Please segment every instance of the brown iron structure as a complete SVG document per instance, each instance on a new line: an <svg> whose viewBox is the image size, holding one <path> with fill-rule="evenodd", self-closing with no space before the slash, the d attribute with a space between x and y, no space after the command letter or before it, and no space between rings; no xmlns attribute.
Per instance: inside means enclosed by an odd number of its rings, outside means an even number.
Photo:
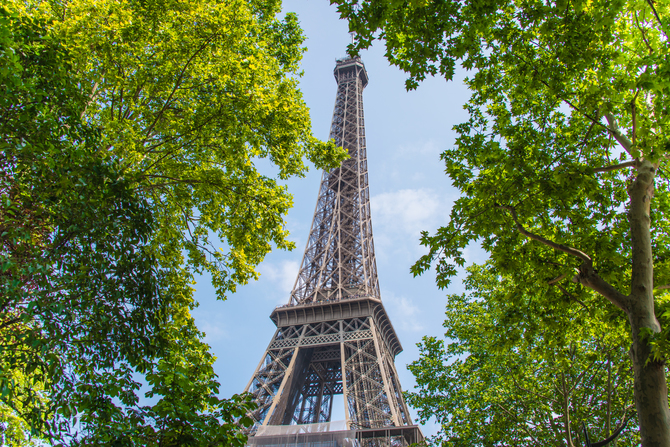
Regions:
<svg viewBox="0 0 670 447"><path fill-rule="evenodd" d="M420 430L413 425L403 397L394 361L402 347L381 301L373 244L362 93L368 82L368 76L360 57L337 60L334 74L338 86L330 134L337 144L347 150L350 157L339 167L323 173L315 212L301 267L288 304L275 309L270 316L277 329L246 389L253 395L258 406L251 416L256 423L251 430L250 445L291 445L323 441L330 445L400 446L423 440ZM343 395L346 421L339 427L331 426L333 400L339 395Z"/></svg>

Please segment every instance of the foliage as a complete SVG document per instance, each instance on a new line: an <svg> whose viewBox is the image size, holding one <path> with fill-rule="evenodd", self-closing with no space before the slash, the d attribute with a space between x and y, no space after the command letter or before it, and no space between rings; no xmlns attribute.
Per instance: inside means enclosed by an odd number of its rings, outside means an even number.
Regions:
<svg viewBox="0 0 670 447"><path fill-rule="evenodd" d="M643 337L649 344L651 349L651 353L648 361L654 361L667 363L670 353L670 294L661 290L655 297L655 313L661 325L661 332L655 332L648 329L642 330Z"/></svg>
<svg viewBox="0 0 670 447"><path fill-rule="evenodd" d="M145 204L137 199L112 162L106 161L98 155L98 132L78 120L85 99L68 75L69 63L61 45L46 34L45 23L2 8L3 95L2 100L2 201L0 230L2 234L2 312L0 322L2 349L2 400L27 421L34 435L59 429L48 422L54 415L50 402L63 402L69 390L66 364L74 360L94 361L110 368L118 359L146 351L151 330L158 326L157 302L152 270L153 259L144 247L151 228L151 217ZM136 337L128 337L126 325L136 332ZM52 385L48 399L44 399L44 389ZM109 324L110 318L118 321L118 328Z"/></svg>
<svg viewBox="0 0 670 447"><path fill-rule="evenodd" d="M119 2L111 1L11 2L0 8L0 167L0 268L0 383L2 403L27 424L33 436L73 445L244 445L245 439L235 424L249 425L244 415L251 405L246 396L220 400L210 352L191 318L193 274L210 271L220 297L257 275L253 268L273 246L291 248L281 219L291 204L291 196L274 179L257 172L256 161L266 157L276 166L278 178L303 174L305 156L322 168L343 159L343 152L313 139L294 75L301 52L302 37L294 16L278 21L279 3L168 1ZM213 250L211 237L222 240L225 248Z"/></svg>
<svg viewBox="0 0 670 447"><path fill-rule="evenodd" d="M291 205L291 196L275 180L260 173L254 163L264 157L275 165L279 179L304 174L306 156L319 167L339 162L344 155L330 143L321 143L311 136L309 116L294 77L302 52L299 46L303 37L294 14L281 21L274 19L281 6L279 1L255 2L197 2L181 0L130 2L80 0L58 6L41 1L38 6L55 19L54 28L73 56L73 65L90 97L85 116L101 127L105 148L119 163L124 175L133 175L136 190L151 203L161 261L189 276L189 271L210 272L220 297L257 275L253 268L275 244L279 248L293 248L281 219ZM210 237L215 236L226 245L226 251L211 248Z"/></svg>
<svg viewBox="0 0 670 447"><path fill-rule="evenodd" d="M40 440L34 437L31 439L29 427L25 419L20 416L21 411L16 411L4 404L0 402L0 439L4 440L4 445L8 447L21 447L39 445ZM20 380L20 377L15 377L15 380Z"/></svg>
<svg viewBox="0 0 670 447"><path fill-rule="evenodd" d="M559 295L549 296L553 306L544 307L534 288L518 287L489 267L470 267L466 285L469 295L450 295L444 324L446 341L426 336L420 346L422 356L409 367L417 380L418 391L407 393L408 402L417 409L422 423L435 417L442 428L434 440L446 446L495 445L574 445L581 434L581 422L585 421L592 442L604 440L630 415L633 406L632 371L627 363L626 332L620 313L600 309L591 302L588 307L574 306ZM639 444L639 436L628 428L634 427L634 421L630 421L627 428L616 442L619 446Z"/></svg>
<svg viewBox="0 0 670 447"><path fill-rule="evenodd" d="M445 288L464 262L463 249L475 241L490 253L491 264L515 283L532 286L545 298L547 289L556 288L575 303L599 299L598 307L623 309L630 324L636 400L643 446L670 444L670 418L664 362L651 358L650 334L663 333L654 313L654 291L667 287L670 278L669 223L663 217L669 210L667 158L670 147L668 132L670 101L669 3L650 0L513 0L475 1L436 0L428 2L372 0L364 2L337 0L339 10L358 34L353 50L368 46L376 36L385 40L388 60L409 73L408 88L415 88L426 75L440 75L452 80L457 63L473 73L464 81L473 93L467 105L470 120L457 126L456 147L442 153L448 176L463 195L452 208L450 221L433 235L423 234L422 241L430 250L411 270L418 275L435 265L438 285ZM551 307L551 301L543 298L542 307Z"/></svg>

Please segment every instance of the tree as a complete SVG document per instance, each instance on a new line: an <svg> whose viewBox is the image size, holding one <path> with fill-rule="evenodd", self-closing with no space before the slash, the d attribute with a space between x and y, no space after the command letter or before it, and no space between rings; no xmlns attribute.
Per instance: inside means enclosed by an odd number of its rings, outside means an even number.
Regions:
<svg viewBox="0 0 670 447"><path fill-rule="evenodd" d="M90 3L82 0L60 4L35 1L54 22L54 33L67 44L73 59L73 68L85 86L89 102L84 115L100 126L107 154L119 161L123 175L132 175L136 191L151 202L162 252L157 255L187 276L189 271L209 271L220 297L258 275L253 269L273 245L283 249L292 248L281 218L291 205L291 196L274 179L259 173L254 163L265 157L274 163L279 179L304 174L306 156L319 167L342 160L343 154L330 143L320 143L311 134L309 114L297 86L296 76L303 37L295 15L289 14L284 22L276 19L282 5L278 1L256 2L196 2L177 0ZM209 241L214 235L226 245L226 250L213 249Z"/></svg>
<svg viewBox="0 0 670 447"><path fill-rule="evenodd" d="M308 115L294 78L301 52L302 36L294 16L278 21L279 3L210 3L189 1L83 2L11 2L0 8L0 142L2 149L0 183L0 267L0 385L2 402L37 435L52 442L76 445L243 445L245 438L234 423L249 423L244 416L250 404L247 398L219 399L211 354L191 316L194 272L210 271L220 297L257 275L253 268L273 246L291 248L282 219L291 204L291 195L273 179L258 172L255 163L269 157L281 179L305 173L305 156L321 167L340 162L344 155L331 144L320 143L311 136ZM144 383L154 404L142 405L139 397ZM220 239L225 247L213 250L211 238Z"/></svg>
<svg viewBox="0 0 670 447"><path fill-rule="evenodd" d="M532 285L540 292L553 287L576 301L597 300L590 304L622 309L630 325L636 403L643 446L670 445L670 416L664 359L650 357L653 338L662 331L654 311L654 297L668 285L668 221L662 217L668 210L667 158L670 145L668 134L670 79L668 3L649 0L540 1L532 0L396 2L336 0L340 11L358 34L354 50L366 47L377 37L386 41L387 59L409 73L408 88L415 88L426 75L441 75L451 80L457 63L474 73L465 81L473 94L466 107L471 119L455 127L459 134L455 148L442 153L448 175L463 195L453 206L449 223L434 234L421 237L429 252L412 268L415 275L427 271L435 262L438 285L445 287L464 261L462 249L477 240L488 253L497 270L525 286Z"/></svg>
<svg viewBox="0 0 670 447"><path fill-rule="evenodd" d="M0 189L2 200L0 211L0 231L2 235L0 332L2 350L0 382L3 400L17 420L24 420L32 435L39 434L49 437L60 430L54 416L66 409L65 402L79 408L69 396L74 386L71 375L80 375L73 364L89 362L94 353L93 369L111 365L138 352L146 352L151 332L159 327L159 304L152 279L153 257L145 248L152 222L145 203L137 199L113 162L106 161L99 154L99 133L79 119L85 102L76 81L69 78L70 62L62 45L48 34L45 23L3 7L1 11L2 65L1 81L3 94L0 100L2 145ZM131 325L138 329L133 340L125 329ZM115 318L116 328L108 323Z"/></svg>
<svg viewBox="0 0 670 447"><path fill-rule="evenodd" d="M552 297L553 306L543 307L533 286L525 289L508 286L508 278L497 274L490 266L472 266L466 284L468 295L450 295L444 324L446 341L426 336L420 346L421 358L408 366L417 379L418 391L407 393L408 402L419 410L419 417L424 422L435 417L442 428L435 440L446 446L548 445L563 446L579 445L577 438L583 439L581 422L585 423L592 441L600 441L609 437L634 414L632 369L627 361L626 339L628 335L620 312L591 306L573 306L570 300L556 296ZM616 439L619 446L639 444L639 434L627 429Z"/></svg>

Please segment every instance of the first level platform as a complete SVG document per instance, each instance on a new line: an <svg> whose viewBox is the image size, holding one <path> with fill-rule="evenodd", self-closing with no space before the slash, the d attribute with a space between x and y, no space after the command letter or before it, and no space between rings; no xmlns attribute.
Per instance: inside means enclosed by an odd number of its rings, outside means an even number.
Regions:
<svg viewBox="0 0 670 447"><path fill-rule="evenodd" d="M247 447L286 447L290 446L305 447L407 447L413 444L420 444L425 441L419 427L415 425L409 426L357 429L347 430L344 421L323 423L281 426L266 426L259 428L255 436L249 437Z"/></svg>

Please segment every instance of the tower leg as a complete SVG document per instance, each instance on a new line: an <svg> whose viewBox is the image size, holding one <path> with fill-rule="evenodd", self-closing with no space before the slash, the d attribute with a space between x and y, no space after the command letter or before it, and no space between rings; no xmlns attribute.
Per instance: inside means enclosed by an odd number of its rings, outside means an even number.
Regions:
<svg viewBox="0 0 670 447"><path fill-rule="evenodd" d="M255 397L258 408L252 415L257 424L251 433L261 426L286 426L330 422L333 415L333 400L338 395L343 395L346 425L348 429L361 430L373 430L411 425L401 391L387 340L383 337L374 315L322 321L279 328L266 352L265 360L260 363L248 389ZM372 447L382 442L376 436L364 441ZM320 310L320 306L310 306L310 310L324 315L332 311Z"/></svg>

